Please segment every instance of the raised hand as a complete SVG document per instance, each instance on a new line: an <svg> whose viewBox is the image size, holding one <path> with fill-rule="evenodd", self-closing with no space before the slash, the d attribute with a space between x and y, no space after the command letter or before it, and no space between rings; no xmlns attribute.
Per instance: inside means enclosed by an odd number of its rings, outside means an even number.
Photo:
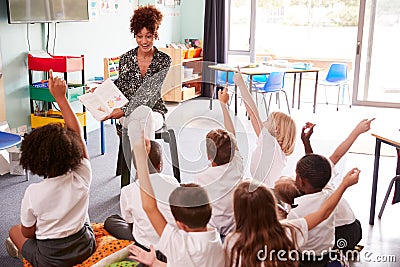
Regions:
<svg viewBox="0 0 400 267"><path fill-rule="evenodd" d="M227 89L228 85L227 83L223 90L220 90L218 93L218 98L221 103L227 104L229 100L228 87Z"/></svg>
<svg viewBox="0 0 400 267"><path fill-rule="evenodd" d="M49 71L49 78L48 82L49 86L49 90L50 92L56 100L56 101L59 99L66 98L66 92L67 86L65 80L59 77L53 77L53 71L51 68Z"/></svg>
<svg viewBox="0 0 400 267"><path fill-rule="evenodd" d="M302 127L301 138L304 142L304 140L309 140L311 136L313 133L313 129L316 124L314 124L310 122L306 122L306 124Z"/></svg>
<svg viewBox="0 0 400 267"><path fill-rule="evenodd" d="M353 131L358 135L359 135L368 131L369 129L370 131L371 122L375 120L375 118L371 118L373 119L364 119L355 127Z"/></svg>
<svg viewBox="0 0 400 267"><path fill-rule="evenodd" d="M354 168L350 170L343 179L342 184L343 184L347 187L349 187L353 185L358 183L360 171L358 168Z"/></svg>

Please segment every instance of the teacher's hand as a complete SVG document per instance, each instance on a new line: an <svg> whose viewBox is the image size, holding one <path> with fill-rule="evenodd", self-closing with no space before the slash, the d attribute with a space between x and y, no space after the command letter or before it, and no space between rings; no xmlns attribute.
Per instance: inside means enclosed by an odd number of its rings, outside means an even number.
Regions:
<svg viewBox="0 0 400 267"><path fill-rule="evenodd" d="M107 116L102 120L105 121L109 119L118 119L124 116L124 112L119 108L117 108L113 110L110 115Z"/></svg>

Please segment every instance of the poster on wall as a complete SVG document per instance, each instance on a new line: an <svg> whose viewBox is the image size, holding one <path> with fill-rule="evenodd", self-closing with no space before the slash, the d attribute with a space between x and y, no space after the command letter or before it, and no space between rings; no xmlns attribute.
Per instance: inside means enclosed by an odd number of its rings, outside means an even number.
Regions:
<svg viewBox="0 0 400 267"><path fill-rule="evenodd" d="M117 13L119 8L119 0L100 0L100 11L102 14L106 14Z"/></svg>
<svg viewBox="0 0 400 267"><path fill-rule="evenodd" d="M91 0L89 3L89 14L91 19L94 19L98 17L99 9L98 0Z"/></svg>
<svg viewBox="0 0 400 267"><path fill-rule="evenodd" d="M164 6L169 7L174 7L175 5L175 0L164 0Z"/></svg>

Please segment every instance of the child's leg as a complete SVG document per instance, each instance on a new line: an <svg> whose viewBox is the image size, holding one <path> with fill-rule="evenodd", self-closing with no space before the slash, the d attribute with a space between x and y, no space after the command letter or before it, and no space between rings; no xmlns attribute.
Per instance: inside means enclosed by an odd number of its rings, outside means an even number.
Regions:
<svg viewBox="0 0 400 267"><path fill-rule="evenodd" d="M155 140L155 127L153 118L153 114L152 110L148 107L143 105L138 107L126 118L123 123L123 127L128 128L128 134L130 141L132 147L134 141L141 137L141 130L144 129L144 136L151 140Z"/></svg>
<svg viewBox="0 0 400 267"><path fill-rule="evenodd" d="M335 244L334 249L339 249L343 251L353 250L356 245L358 244L362 237L362 230L360 222L356 219L353 223L346 225L335 227Z"/></svg>
<svg viewBox="0 0 400 267"><path fill-rule="evenodd" d="M15 225L10 229L9 234L9 236L19 251L23 250L22 249L23 244L29 239L25 237L24 237L21 230L21 225Z"/></svg>
<svg viewBox="0 0 400 267"><path fill-rule="evenodd" d="M125 118L121 118L120 121L123 127L122 132L122 146L125 160L128 167L131 172L132 170L131 166L132 158L132 148L135 141L141 138L142 130L144 130L144 136L151 140L155 140L155 131L156 127L153 118L153 111L148 107L143 105L136 108L129 116ZM160 128L163 126L161 124Z"/></svg>
<svg viewBox="0 0 400 267"><path fill-rule="evenodd" d="M134 238L132 234L133 223L127 223L123 218L118 215L112 215L106 219L104 223L104 227L110 234L118 239L130 240L134 240Z"/></svg>

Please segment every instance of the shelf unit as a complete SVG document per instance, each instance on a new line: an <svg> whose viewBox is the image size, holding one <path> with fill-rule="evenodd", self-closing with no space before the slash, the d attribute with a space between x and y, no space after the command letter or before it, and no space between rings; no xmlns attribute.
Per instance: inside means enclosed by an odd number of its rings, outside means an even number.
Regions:
<svg viewBox="0 0 400 267"><path fill-rule="evenodd" d="M197 97L201 95L202 74L202 70L203 58L201 57L183 59L183 50L174 48L159 48L159 50L164 52L170 56L172 60L171 66L166 78L163 84L162 89L162 97L164 101L176 102L180 102L191 99ZM185 78L183 76L183 67L193 68L193 77Z"/></svg>
<svg viewBox="0 0 400 267"><path fill-rule="evenodd" d="M56 73L63 73L63 79L67 82L68 86L66 95L69 102L73 102L78 100L78 96L85 93L84 57L83 55L77 57L71 56L56 56L50 55L43 57L36 57L28 53L28 64L29 84L30 98L31 120L31 128L37 128L50 123L59 123L64 124L64 121L60 112L52 109L53 103L55 100L48 88L46 83L42 81L34 82L34 72L39 72L46 73L51 69ZM85 141L87 140L86 119L86 111L84 106L82 106L82 113L76 113L77 116L80 123L83 128ZM68 84L68 73L72 72L80 72L81 76L81 82L78 84ZM43 105L41 110L35 110L35 105L39 103Z"/></svg>

